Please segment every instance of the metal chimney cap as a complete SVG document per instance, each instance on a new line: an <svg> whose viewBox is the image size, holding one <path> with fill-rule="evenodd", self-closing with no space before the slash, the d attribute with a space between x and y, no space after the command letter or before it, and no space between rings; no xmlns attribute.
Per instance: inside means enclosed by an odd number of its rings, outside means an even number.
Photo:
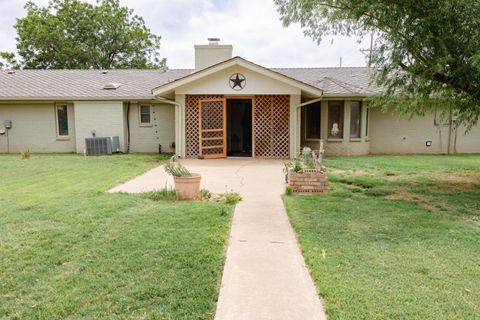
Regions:
<svg viewBox="0 0 480 320"><path fill-rule="evenodd" d="M209 40L209 45L218 45L218 44L220 40L220 38L207 38L208 42Z"/></svg>

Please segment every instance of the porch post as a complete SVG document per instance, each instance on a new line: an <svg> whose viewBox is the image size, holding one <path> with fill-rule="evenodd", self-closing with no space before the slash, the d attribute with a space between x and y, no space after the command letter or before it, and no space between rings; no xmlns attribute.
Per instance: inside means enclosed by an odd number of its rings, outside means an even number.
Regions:
<svg viewBox="0 0 480 320"><path fill-rule="evenodd" d="M301 144L301 108L296 107L301 104L301 95L290 95L290 158L293 159L300 150Z"/></svg>
<svg viewBox="0 0 480 320"><path fill-rule="evenodd" d="M179 94L175 96L175 102L179 105L176 105L175 110L175 154L185 158L186 151L185 148L185 94Z"/></svg>

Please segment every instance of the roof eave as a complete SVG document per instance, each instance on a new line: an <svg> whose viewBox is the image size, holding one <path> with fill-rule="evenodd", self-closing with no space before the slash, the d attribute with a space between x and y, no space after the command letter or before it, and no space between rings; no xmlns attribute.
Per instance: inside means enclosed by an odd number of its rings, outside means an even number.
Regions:
<svg viewBox="0 0 480 320"><path fill-rule="evenodd" d="M96 96L89 97L67 96L43 96L39 97L27 96L4 96L0 97L0 101L4 102L17 101L117 101L140 100L155 100L155 96L129 96L107 97L94 97Z"/></svg>

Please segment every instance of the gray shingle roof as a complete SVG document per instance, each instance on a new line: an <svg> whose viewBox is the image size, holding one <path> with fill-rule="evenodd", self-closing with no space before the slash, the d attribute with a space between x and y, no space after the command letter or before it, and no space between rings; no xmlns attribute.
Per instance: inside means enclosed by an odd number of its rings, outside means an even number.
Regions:
<svg viewBox="0 0 480 320"><path fill-rule="evenodd" d="M273 70L324 90L324 95L330 96L343 95L355 95L366 96L379 93L381 92L381 88L371 84L371 79L374 69L365 67L344 67L340 68L274 68Z"/></svg>
<svg viewBox="0 0 480 320"><path fill-rule="evenodd" d="M191 74L194 70L188 69L173 69L168 71L150 70L109 70L106 74L99 70L19 70L10 75L7 71L0 71L0 100L130 100L153 99L151 89ZM366 68L273 68L272 70L324 90L326 96L356 95L365 96L380 92L380 88L370 85L370 77L372 69ZM107 83L119 83L120 87L115 90L102 90Z"/></svg>
<svg viewBox="0 0 480 320"><path fill-rule="evenodd" d="M21 99L25 100L36 99L41 100L45 99L92 100L96 99L103 100L112 99L116 100L129 99L153 99L151 89L189 74L192 70L180 69L165 71L155 70L110 70L105 74L100 70L19 70L12 74L5 71L0 71L0 100L6 100ZM120 87L115 90L104 90L103 87L108 83L119 83Z"/></svg>

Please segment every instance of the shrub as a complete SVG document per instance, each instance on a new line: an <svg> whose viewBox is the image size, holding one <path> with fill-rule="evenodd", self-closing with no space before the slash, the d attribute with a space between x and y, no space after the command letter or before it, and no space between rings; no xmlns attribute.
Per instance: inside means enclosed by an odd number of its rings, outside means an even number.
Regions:
<svg viewBox="0 0 480 320"><path fill-rule="evenodd" d="M29 149L27 149L25 150L20 153L21 157L21 160L25 160L30 159L30 157L31 153Z"/></svg>
<svg viewBox="0 0 480 320"><path fill-rule="evenodd" d="M293 188L291 186L287 186L285 189L285 194L286 196L290 196L293 195Z"/></svg>
<svg viewBox="0 0 480 320"><path fill-rule="evenodd" d="M234 192L228 192L223 195L224 201L227 204L235 204L242 200L241 196L238 193Z"/></svg>
<svg viewBox="0 0 480 320"><path fill-rule="evenodd" d="M155 191L148 192L143 194L143 198L144 197L153 201L155 201L176 200L176 194L175 190L164 188L163 189Z"/></svg>
<svg viewBox="0 0 480 320"><path fill-rule="evenodd" d="M199 197L201 200L205 200L210 198L211 196L211 194L209 190L205 189L201 189L199 192Z"/></svg>

